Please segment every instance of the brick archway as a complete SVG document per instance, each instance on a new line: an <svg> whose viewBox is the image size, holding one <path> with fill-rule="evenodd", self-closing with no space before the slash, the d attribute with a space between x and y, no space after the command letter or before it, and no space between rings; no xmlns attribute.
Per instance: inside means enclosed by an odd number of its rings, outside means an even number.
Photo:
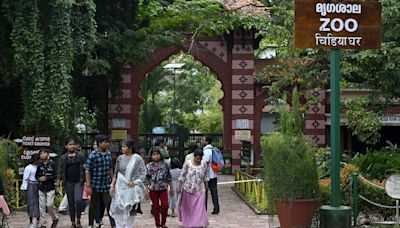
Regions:
<svg viewBox="0 0 400 228"><path fill-rule="evenodd" d="M180 47L172 47L156 50L152 56L145 64L129 66L126 66L124 73L121 88L122 92L122 96L114 98L109 97L108 114L110 132L113 130L126 130L129 136L137 142L139 138L139 114L140 106L143 102L139 95L141 83L145 78L146 74L162 62L180 51L188 52L197 60L201 62L217 75L217 79L221 82L224 94L223 98L219 101L222 107L224 118L224 127L223 131L225 148L223 152L231 154L233 159L232 164L233 169L238 169L240 165L240 156L241 142L235 139L235 131L250 131L251 135L250 140L253 145L256 160L258 158L256 148L259 148L260 127L258 126L261 116L261 112L257 111L255 99L258 94L253 78L254 70L254 35L252 31L236 30L230 37L227 42L223 37L213 38L207 38L195 40L194 48L189 51L189 43ZM247 119L250 125L245 129L236 129L236 123L238 119Z"/></svg>

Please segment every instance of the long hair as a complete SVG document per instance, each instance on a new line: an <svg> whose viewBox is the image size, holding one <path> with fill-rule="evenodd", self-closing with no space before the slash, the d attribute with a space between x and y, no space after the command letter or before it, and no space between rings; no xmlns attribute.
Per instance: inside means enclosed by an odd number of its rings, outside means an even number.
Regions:
<svg viewBox="0 0 400 228"><path fill-rule="evenodd" d="M195 150L194 153L194 157L199 156L203 157L204 154L202 149L200 148L199 148Z"/></svg>
<svg viewBox="0 0 400 228"><path fill-rule="evenodd" d="M151 148L151 151L149 161L153 161L152 157L153 153L157 153L160 154L160 161L163 161L164 159L160 151L161 148L157 146L155 146Z"/></svg>
<svg viewBox="0 0 400 228"><path fill-rule="evenodd" d="M75 144L75 139L71 137L67 138L64 142L63 154L64 154L68 152L66 148L64 147L67 146L72 140Z"/></svg>
<svg viewBox="0 0 400 228"><path fill-rule="evenodd" d="M135 149L134 147L135 145L133 140L131 139L127 139L122 141L122 145L125 145L126 146L131 150L133 154L135 153Z"/></svg>
<svg viewBox="0 0 400 228"><path fill-rule="evenodd" d="M180 160L176 157L175 157L171 159L171 169L180 168L178 169L182 168L182 166Z"/></svg>

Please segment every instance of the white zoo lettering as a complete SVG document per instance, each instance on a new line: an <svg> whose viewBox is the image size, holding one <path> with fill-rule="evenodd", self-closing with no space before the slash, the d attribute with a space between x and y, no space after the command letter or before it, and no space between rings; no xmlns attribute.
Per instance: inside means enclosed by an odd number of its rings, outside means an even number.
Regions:
<svg viewBox="0 0 400 228"><path fill-rule="evenodd" d="M320 18L320 22L322 22L322 24L319 29L319 31L324 32L330 32L331 30L335 32L340 32L344 29L348 32L355 32L358 28L358 23L355 19L351 18L349 18L344 21L340 18L335 18L331 20L331 18Z"/></svg>

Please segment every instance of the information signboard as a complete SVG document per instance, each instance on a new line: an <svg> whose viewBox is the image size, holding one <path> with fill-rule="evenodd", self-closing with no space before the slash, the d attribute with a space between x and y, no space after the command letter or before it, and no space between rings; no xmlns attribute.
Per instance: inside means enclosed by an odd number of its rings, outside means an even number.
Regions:
<svg viewBox="0 0 400 228"><path fill-rule="evenodd" d="M127 131L128 130L111 130L111 138L114 140L122 140L127 139L128 136Z"/></svg>
<svg viewBox="0 0 400 228"><path fill-rule="evenodd" d="M351 49L379 49L381 45L381 3L377 1L370 1L366 2L358 1L345 1L341 2L337 1L311 0L295 0L295 47L300 48L328 48Z"/></svg>

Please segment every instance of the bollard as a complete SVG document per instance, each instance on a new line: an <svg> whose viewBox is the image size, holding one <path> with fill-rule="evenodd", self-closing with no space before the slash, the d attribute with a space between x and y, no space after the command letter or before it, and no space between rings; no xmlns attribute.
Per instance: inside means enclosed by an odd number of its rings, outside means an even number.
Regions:
<svg viewBox="0 0 400 228"><path fill-rule="evenodd" d="M19 208L19 198L20 200L19 194L20 192L19 187L18 180L15 181L16 187L16 208Z"/></svg>
<svg viewBox="0 0 400 228"><path fill-rule="evenodd" d="M358 207L358 196L357 183L357 179L358 175L357 173L353 173L352 175L352 179L353 183L352 182L353 194L353 225L356 226L357 224L357 219L359 214Z"/></svg>

